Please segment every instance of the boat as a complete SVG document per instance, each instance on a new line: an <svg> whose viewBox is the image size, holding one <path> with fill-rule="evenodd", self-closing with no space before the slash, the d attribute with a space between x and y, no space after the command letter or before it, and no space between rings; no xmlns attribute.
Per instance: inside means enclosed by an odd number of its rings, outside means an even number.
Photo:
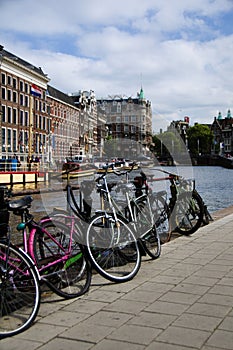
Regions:
<svg viewBox="0 0 233 350"><path fill-rule="evenodd" d="M229 169L233 169L233 157L229 155L230 156L219 156L218 161L219 159L219 165L225 168Z"/></svg>
<svg viewBox="0 0 233 350"><path fill-rule="evenodd" d="M90 176L94 175L96 171L96 167L91 163L80 163L71 162L67 163L64 163L62 169L63 172L62 177L63 179L67 179L67 176L71 179L82 177Z"/></svg>

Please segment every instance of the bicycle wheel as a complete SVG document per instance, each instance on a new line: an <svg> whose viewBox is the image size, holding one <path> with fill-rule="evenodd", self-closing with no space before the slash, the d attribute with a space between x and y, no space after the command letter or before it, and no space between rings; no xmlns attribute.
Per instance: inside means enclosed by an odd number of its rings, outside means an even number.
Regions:
<svg viewBox="0 0 233 350"><path fill-rule="evenodd" d="M192 195L187 195L189 194L184 193L178 196L177 202L175 206L175 213L174 211L175 219L175 230L180 233L184 235L188 235L193 233L197 231L201 224L203 220L204 211L201 198L196 192L193 192Z"/></svg>
<svg viewBox="0 0 233 350"><path fill-rule="evenodd" d="M91 221L87 230L86 243L86 249L87 255L96 271L105 278L113 282L125 282L131 280L136 275L139 270L141 262L141 256L139 246L134 234L124 219L119 217L118 217L116 221L112 214L101 213L94 216Z"/></svg>
<svg viewBox="0 0 233 350"><path fill-rule="evenodd" d="M25 331L33 322L37 315L40 305L40 291L38 275L37 271L28 257L24 252L12 245L9 245L2 242L0 244L0 338L12 336Z"/></svg>
<svg viewBox="0 0 233 350"><path fill-rule="evenodd" d="M171 237L171 231L169 219L170 211L169 207L165 199L162 195L157 194L153 194L151 198L152 209L154 217L156 229L158 234L159 234L161 244L163 244L169 241Z"/></svg>
<svg viewBox="0 0 233 350"><path fill-rule="evenodd" d="M154 208L149 207L150 203L149 204L144 196L141 198L139 197L134 204L134 210L136 218L135 220L136 224L136 229L140 240L146 253L153 259L155 259L159 257L161 253L161 244L160 239L154 220L154 214L152 210Z"/></svg>
<svg viewBox="0 0 233 350"><path fill-rule="evenodd" d="M48 219L41 222L41 226L44 230L39 229L35 230L33 236L34 256L40 272L43 277L43 279L51 289L53 291L58 295L67 299L81 296L88 291L91 283L91 268L89 262L86 260L78 243L73 240L70 242L70 231L63 223L50 219Z"/></svg>

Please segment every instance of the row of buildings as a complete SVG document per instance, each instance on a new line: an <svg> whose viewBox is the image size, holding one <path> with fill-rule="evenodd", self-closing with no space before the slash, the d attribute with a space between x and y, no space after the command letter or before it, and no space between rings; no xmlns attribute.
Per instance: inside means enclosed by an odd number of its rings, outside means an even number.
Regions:
<svg viewBox="0 0 233 350"><path fill-rule="evenodd" d="M135 97L129 97L117 95L97 99L93 90L75 92L67 94L50 85L50 79L43 71L41 67L37 67L17 56L5 50L3 46L0 46L0 120L2 133L0 135L0 159L8 159L17 156L21 163L25 163L34 156L39 157L42 163L49 164L79 155L84 156L88 159L106 156L106 140L120 140L112 151L112 156L121 154L126 158L142 154L143 150L149 150L152 143L152 109L151 102L146 99L142 87ZM214 140L212 150L214 154L220 146L222 153L233 154L233 119L229 109L225 118L220 112L214 119L213 123L208 125L214 134ZM189 117L185 117L182 121L173 121L168 128L168 131L176 130L180 134L187 146L187 130L189 126Z"/></svg>
<svg viewBox="0 0 233 350"><path fill-rule="evenodd" d="M211 154L232 155L233 157L233 118L230 109L228 109L226 114L224 117L220 111L217 117L214 117L213 123L207 124L203 124L209 127L209 128L213 133L213 142L211 146ZM178 132L186 145L188 150L188 142L187 131L190 127L189 122L189 117L185 116L183 120L172 121L170 125L168 126L167 131L173 132L175 129L177 133ZM199 154L199 144L197 144L197 149Z"/></svg>
<svg viewBox="0 0 233 350"><path fill-rule="evenodd" d="M80 155L90 158L94 156L104 156L104 146L106 139L122 139L121 143L124 147L125 156L130 155L132 150L129 144L139 143L148 148L152 139L152 110L150 101L146 100L142 88L135 98L122 96L110 96L96 100L95 91L81 91L67 94L50 85L50 79L43 71L41 67L37 67L17 56L5 50L3 46L0 46L0 100L1 128L2 132L0 136L0 159L8 159L16 156L20 161L25 163L33 157L38 156L42 163L51 163Z"/></svg>

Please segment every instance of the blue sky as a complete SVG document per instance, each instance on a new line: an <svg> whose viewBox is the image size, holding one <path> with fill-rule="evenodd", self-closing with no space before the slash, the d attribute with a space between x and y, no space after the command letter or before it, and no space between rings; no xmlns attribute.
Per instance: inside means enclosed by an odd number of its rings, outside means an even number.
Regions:
<svg viewBox="0 0 233 350"><path fill-rule="evenodd" d="M153 112L153 128L156 133L161 128L166 129L172 120L182 119L188 114L192 123L211 123L220 110L225 117L229 107L233 113L232 75L233 67L233 0L227 0L120 0L113 2L106 0L91 0L87 1L75 0L55 0L34 2L30 0L0 0L0 42L5 49L42 68L49 76L51 85L67 93L81 90L94 90L98 98L112 95L136 96L142 85L147 99L152 102Z"/></svg>

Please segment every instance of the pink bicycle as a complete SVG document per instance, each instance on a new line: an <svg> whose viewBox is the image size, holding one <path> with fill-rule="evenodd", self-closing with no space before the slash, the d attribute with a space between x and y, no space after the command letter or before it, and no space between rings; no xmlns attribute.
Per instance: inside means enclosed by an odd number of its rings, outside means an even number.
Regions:
<svg viewBox="0 0 233 350"><path fill-rule="evenodd" d="M8 204L8 210L21 217L21 221L17 226L17 230L22 232L23 241L22 245L25 252L30 256L37 268L41 277L41 281L46 283L56 294L67 299L81 296L88 290L91 283L91 269L90 264L85 258L82 250L82 246L76 242L70 230L63 223L54 220L49 217L43 218L39 223L35 221L33 216L29 211L33 198L30 196L26 196L18 200L11 200Z"/></svg>

